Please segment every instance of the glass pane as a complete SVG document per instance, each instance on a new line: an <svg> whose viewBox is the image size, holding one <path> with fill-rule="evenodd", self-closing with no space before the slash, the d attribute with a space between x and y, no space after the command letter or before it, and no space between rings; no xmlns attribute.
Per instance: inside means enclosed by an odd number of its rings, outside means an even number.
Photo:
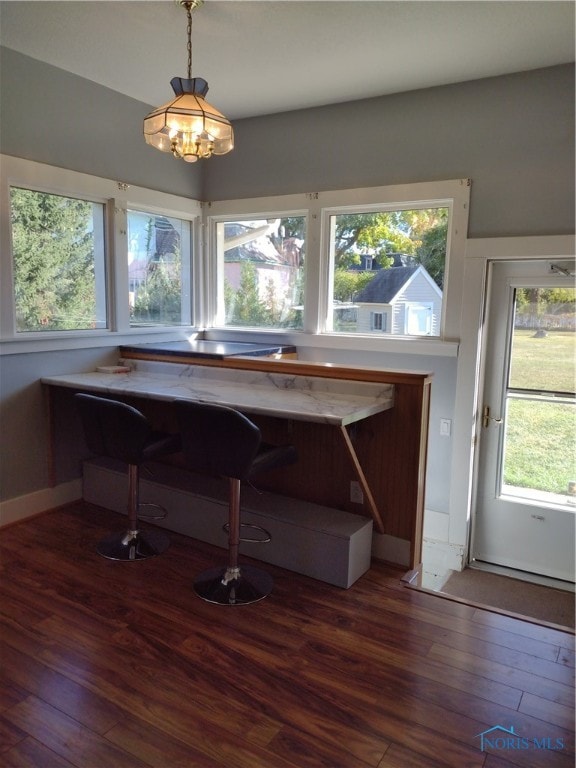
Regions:
<svg viewBox="0 0 576 768"><path fill-rule="evenodd" d="M162 215L130 210L128 214L128 253L130 320L130 326L157 325L186 325L191 323L190 276L191 250L190 245L190 222Z"/></svg>
<svg viewBox="0 0 576 768"><path fill-rule="evenodd" d="M332 273L331 295L326 330L345 333L439 336L441 332L442 298L445 276L449 208L431 208L360 213L344 213L330 216L330 253ZM373 321L375 311L383 315L383 322L377 326Z"/></svg>
<svg viewBox="0 0 576 768"><path fill-rule="evenodd" d="M14 295L17 332L86 330L106 327L106 304L104 238L104 205L92 202L20 188L10 188Z"/></svg>
<svg viewBox="0 0 576 768"><path fill-rule="evenodd" d="M574 397L576 338L576 316L575 293L573 288L530 288L516 288L514 323L511 342L509 382L507 397L503 470L504 492L545 503L572 503L576 498L574 486L576 479L576 403Z"/></svg>
<svg viewBox="0 0 576 768"><path fill-rule="evenodd" d="M571 288L518 288L516 292L516 307L512 342L509 384L510 388L558 392L574 392L576 372L576 311L575 290Z"/></svg>
<svg viewBox="0 0 576 768"><path fill-rule="evenodd" d="M545 501L542 495L532 491L545 492L550 502L563 503L576 491L572 485L576 478L576 407L574 403L556 403L529 397L509 397L507 407L503 480L505 487L504 492ZM552 495L560 497L555 500Z"/></svg>
<svg viewBox="0 0 576 768"><path fill-rule="evenodd" d="M301 329L303 325L305 245L306 237L306 220L304 215L269 219L225 221L217 223L217 241L219 272L219 315L226 326L286 329Z"/></svg>

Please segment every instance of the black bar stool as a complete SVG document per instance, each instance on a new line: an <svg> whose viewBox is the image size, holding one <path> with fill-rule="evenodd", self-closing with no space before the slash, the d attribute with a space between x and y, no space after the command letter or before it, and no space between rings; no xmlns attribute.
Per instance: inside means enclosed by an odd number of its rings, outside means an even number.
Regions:
<svg viewBox="0 0 576 768"><path fill-rule="evenodd" d="M295 448L291 445L275 446L262 442L259 428L245 416L232 408L218 405L185 401L175 401L182 438L182 450L187 467L191 470L229 478L229 518L227 526L229 553L227 566L210 569L198 575L194 583L195 592L206 601L223 605L236 605L253 603L267 596L273 589L273 580L268 573L250 565L238 566L239 542L246 541L267 543L270 539L268 532L258 526L249 526L240 522L240 481L248 479L257 473L295 462L297 457ZM240 533L242 526L260 530L263 534L263 538L241 538Z"/></svg>
<svg viewBox="0 0 576 768"><path fill-rule="evenodd" d="M139 468L145 462L180 450L180 436L154 431L145 416L135 408L122 402L87 394L75 394L75 400L79 410L88 447L93 454L115 458L128 464L128 530L110 535L97 545L97 551L106 558L123 561L142 560L159 554L169 547L169 539L164 533L154 530L138 530L139 495Z"/></svg>

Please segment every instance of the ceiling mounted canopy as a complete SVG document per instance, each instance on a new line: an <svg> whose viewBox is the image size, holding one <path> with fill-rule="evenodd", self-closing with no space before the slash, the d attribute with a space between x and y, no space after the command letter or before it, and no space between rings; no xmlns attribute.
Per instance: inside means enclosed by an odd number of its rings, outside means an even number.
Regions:
<svg viewBox="0 0 576 768"><path fill-rule="evenodd" d="M207 158L213 155L224 155L234 148L233 130L229 120L217 109L204 100L208 89L208 83L202 78L192 78L191 72L192 68L192 11L201 5L204 0L181 0L179 4L186 9L188 20L187 32L188 40L188 78L174 77L170 82L175 95L174 99L149 113L144 120L144 136L147 143L164 152L171 152L175 157L183 159L188 162L195 162L200 158Z"/></svg>

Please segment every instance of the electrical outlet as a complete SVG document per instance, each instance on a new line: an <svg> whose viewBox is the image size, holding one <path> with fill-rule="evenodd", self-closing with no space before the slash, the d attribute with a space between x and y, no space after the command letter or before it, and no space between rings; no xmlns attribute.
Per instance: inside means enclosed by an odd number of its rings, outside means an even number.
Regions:
<svg viewBox="0 0 576 768"><path fill-rule="evenodd" d="M364 500L364 496L359 481L351 481L350 486L350 501L358 504L362 504Z"/></svg>

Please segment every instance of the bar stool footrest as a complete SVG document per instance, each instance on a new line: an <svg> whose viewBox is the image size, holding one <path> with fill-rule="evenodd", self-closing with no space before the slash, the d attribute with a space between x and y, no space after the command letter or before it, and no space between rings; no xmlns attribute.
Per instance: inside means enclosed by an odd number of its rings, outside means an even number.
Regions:
<svg viewBox="0 0 576 768"><path fill-rule="evenodd" d="M239 536L239 542L254 543L270 543L272 539L270 532L260 525L245 523L240 523L240 529L244 528L248 528L262 532L265 536L262 538L252 538ZM229 523L225 523L222 527L222 530L229 534Z"/></svg>
<svg viewBox="0 0 576 768"><path fill-rule="evenodd" d="M162 520L166 518L167 514L166 508L159 504L147 502L142 502L138 504L138 519L151 520ZM146 508L159 510L158 514L144 512L143 510L148 509Z"/></svg>

